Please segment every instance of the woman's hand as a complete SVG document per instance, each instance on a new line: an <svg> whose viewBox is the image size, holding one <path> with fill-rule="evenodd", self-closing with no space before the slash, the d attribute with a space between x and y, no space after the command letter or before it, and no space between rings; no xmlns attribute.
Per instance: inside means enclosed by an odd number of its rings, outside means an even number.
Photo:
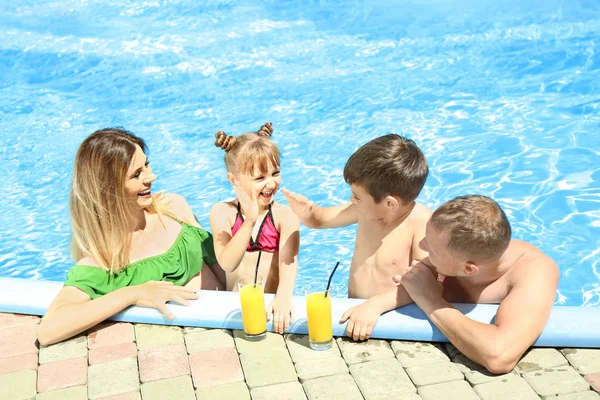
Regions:
<svg viewBox="0 0 600 400"><path fill-rule="evenodd" d="M198 298L197 292L193 289L182 286L175 286L172 282L156 281L151 281L144 284L130 287L135 291L135 305L139 306L157 308L166 318L173 319L174 315L170 312L166 306L166 302L173 301L182 305L189 305L188 300L194 300Z"/></svg>
<svg viewBox="0 0 600 400"><path fill-rule="evenodd" d="M295 310L293 300L291 296L276 296L267 308L267 322L273 317L273 327L276 332L282 334L286 330L288 330L291 323L293 323L295 316Z"/></svg>

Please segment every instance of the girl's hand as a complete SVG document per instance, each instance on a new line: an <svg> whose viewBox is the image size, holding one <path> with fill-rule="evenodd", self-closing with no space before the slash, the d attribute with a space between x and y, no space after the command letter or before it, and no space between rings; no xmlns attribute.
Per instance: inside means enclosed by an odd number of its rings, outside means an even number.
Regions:
<svg viewBox="0 0 600 400"><path fill-rule="evenodd" d="M310 219L313 215L314 203L304 196L302 195L291 192L285 188L283 188L282 191L286 198L290 207L295 214L301 219Z"/></svg>
<svg viewBox="0 0 600 400"><path fill-rule="evenodd" d="M253 188L251 193L251 197L247 194L245 190L241 187L237 181L234 185L234 189L242 210L246 219L253 223L257 220L259 212L258 197L262 188L259 190Z"/></svg>
<svg viewBox="0 0 600 400"><path fill-rule="evenodd" d="M173 301L182 305L189 305L188 300L194 300L199 297L194 289L174 285L173 282L155 281L150 281L144 284L130 287L135 290L135 305L139 306L157 308L166 318L173 319L174 315L170 312L166 306L166 302Z"/></svg>
<svg viewBox="0 0 600 400"><path fill-rule="evenodd" d="M295 310L293 301L291 296L287 297L280 296L276 296L267 308L267 321L269 321L273 315L273 327L276 332L282 334L289 329L290 324L295 320Z"/></svg>

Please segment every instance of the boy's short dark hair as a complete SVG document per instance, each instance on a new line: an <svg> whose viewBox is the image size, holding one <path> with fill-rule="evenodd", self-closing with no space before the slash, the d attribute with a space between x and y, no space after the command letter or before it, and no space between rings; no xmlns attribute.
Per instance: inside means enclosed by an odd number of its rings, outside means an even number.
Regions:
<svg viewBox="0 0 600 400"><path fill-rule="evenodd" d="M389 195L398 196L406 205L417 198L425 183L429 172L426 158L414 141L396 134L389 134L374 139L361 146L348 160L344 169L344 178L347 183L364 187L377 203Z"/></svg>
<svg viewBox="0 0 600 400"><path fill-rule="evenodd" d="M510 244L511 236L511 227L506 215L498 203L489 197L478 195L458 196L447 202L434 211L431 217L431 223L435 229L445 233L449 236L448 249L452 252L481 261L496 260L504 253Z"/></svg>

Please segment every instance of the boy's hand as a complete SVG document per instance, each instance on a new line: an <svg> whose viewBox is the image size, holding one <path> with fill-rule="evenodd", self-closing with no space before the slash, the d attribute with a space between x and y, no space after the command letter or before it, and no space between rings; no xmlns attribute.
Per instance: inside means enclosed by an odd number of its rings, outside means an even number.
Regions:
<svg viewBox="0 0 600 400"><path fill-rule="evenodd" d="M173 301L182 305L189 305L188 300L193 300L199 297L194 289L174 285L173 282L157 281L150 281L141 285L131 286L132 290L135 290L134 304L138 306L157 308L166 318L173 319L174 315L170 312L166 306L166 302Z"/></svg>
<svg viewBox="0 0 600 400"><path fill-rule="evenodd" d="M290 207L297 216L301 219L310 219L313 214L314 203L304 196L302 195L291 192L285 188L283 188L282 191L286 198L288 202Z"/></svg>
<svg viewBox="0 0 600 400"><path fill-rule="evenodd" d="M375 309L367 300L362 304L350 308L343 314L340 320L340 324L341 324L348 320L348 323L346 329L347 335L356 341L369 339L373 329L382 313Z"/></svg>
<svg viewBox="0 0 600 400"><path fill-rule="evenodd" d="M273 327L276 332L282 334L284 331L289 329L290 324L294 321L295 315L295 310L293 301L291 295L288 299L277 295L270 304L267 309L267 321L270 321L271 317L273 317Z"/></svg>

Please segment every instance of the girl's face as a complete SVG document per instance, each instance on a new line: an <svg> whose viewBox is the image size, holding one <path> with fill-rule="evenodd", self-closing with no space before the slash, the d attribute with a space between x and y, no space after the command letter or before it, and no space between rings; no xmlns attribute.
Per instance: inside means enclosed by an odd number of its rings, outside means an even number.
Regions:
<svg viewBox="0 0 600 400"><path fill-rule="evenodd" d="M135 204L141 209L149 207L152 203L151 184L156 180L156 176L153 174L152 169L146 156L140 147L136 144L136 151L130 163L125 180L125 188L126 194L131 204Z"/></svg>
<svg viewBox="0 0 600 400"><path fill-rule="evenodd" d="M273 198L281 183L280 167L279 165L271 164L265 173L262 173L256 168L252 174L232 173L228 173L228 177L231 183L235 185L237 181L241 187L250 198L251 198L253 189L259 194L258 199L259 206L267 207L273 202Z"/></svg>

